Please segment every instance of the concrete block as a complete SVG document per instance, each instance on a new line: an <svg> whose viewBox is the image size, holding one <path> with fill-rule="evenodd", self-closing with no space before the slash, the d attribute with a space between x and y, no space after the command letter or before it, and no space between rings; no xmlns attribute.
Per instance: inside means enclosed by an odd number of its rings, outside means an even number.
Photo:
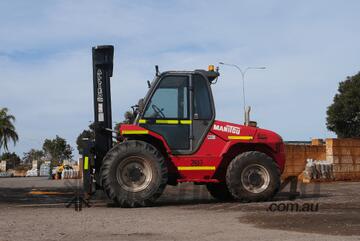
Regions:
<svg viewBox="0 0 360 241"><path fill-rule="evenodd" d="M334 173L335 180L340 181L345 180L349 180L353 181L360 180L360 173L347 173L337 172L339 173Z"/></svg>
<svg viewBox="0 0 360 241"><path fill-rule="evenodd" d="M311 144L311 145L315 146L324 145L324 143L323 139L312 139Z"/></svg>
<svg viewBox="0 0 360 241"><path fill-rule="evenodd" d="M329 161L334 164L340 163L340 158L338 156L334 156L330 155L332 156L326 156L326 160Z"/></svg>
<svg viewBox="0 0 360 241"><path fill-rule="evenodd" d="M326 151L325 149L326 155L333 155L334 153L334 151L333 146L326 146Z"/></svg>
<svg viewBox="0 0 360 241"><path fill-rule="evenodd" d="M351 155L358 156L360 156L360 147L352 147L351 150Z"/></svg>
<svg viewBox="0 0 360 241"><path fill-rule="evenodd" d="M327 138L325 141L326 146L329 147L327 146L331 147L339 145L339 140L335 138Z"/></svg>
<svg viewBox="0 0 360 241"><path fill-rule="evenodd" d="M339 141L339 145L342 147L360 147L360 139L352 138L348 138L344 139L338 139Z"/></svg>
<svg viewBox="0 0 360 241"><path fill-rule="evenodd" d="M354 159L355 164L360 164L360 155L358 156L353 156L353 161Z"/></svg>
<svg viewBox="0 0 360 241"><path fill-rule="evenodd" d="M342 172L351 173L355 173L359 172L360 174L360 164L334 164L334 172Z"/></svg>
<svg viewBox="0 0 360 241"><path fill-rule="evenodd" d="M353 164L353 160L352 156L348 155L342 155L340 159L340 163L343 164Z"/></svg>
<svg viewBox="0 0 360 241"><path fill-rule="evenodd" d="M340 153L338 154L343 155L351 155L351 149L353 148L347 147L341 147L340 149Z"/></svg>

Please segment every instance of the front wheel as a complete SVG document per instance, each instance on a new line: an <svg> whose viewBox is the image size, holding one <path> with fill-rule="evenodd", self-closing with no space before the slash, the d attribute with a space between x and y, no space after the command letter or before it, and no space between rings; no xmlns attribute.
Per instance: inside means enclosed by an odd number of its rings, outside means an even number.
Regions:
<svg viewBox="0 0 360 241"><path fill-rule="evenodd" d="M260 201L265 201L270 199L278 192L280 185L280 171L277 165L273 159L264 153L256 151L252 151L248 152L245 152L235 157L231 162L227 169L226 180L227 185L230 192L235 199L245 202Z"/></svg>
<svg viewBox="0 0 360 241"><path fill-rule="evenodd" d="M110 150L104 158L101 170L101 182L107 197L122 207L140 207L152 205L158 197L162 194L167 182L167 169L164 158L156 148L150 144L142 141L127 141L117 145Z"/></svg>

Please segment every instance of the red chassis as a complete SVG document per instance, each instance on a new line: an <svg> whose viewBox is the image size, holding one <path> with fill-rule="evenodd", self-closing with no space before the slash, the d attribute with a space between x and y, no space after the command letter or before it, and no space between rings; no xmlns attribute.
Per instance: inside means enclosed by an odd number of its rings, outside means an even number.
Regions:
<svg viewBox="0 0 360 241"><path fill-rule="evenodd" d="M128 124L122 124L120 127L120 132L123 137L127 139L144 140L160 149L166 158L169 172L169 174L177 176L177 182L191 182L206 183L223 181L227 166L236 155L245 151L259 151L265 153L276 161L280 171L282 173L284 169L285 161L284 145L281 137L277 134L271 131L259 128L235 124L216 120L207 134L199 148L192 155L174 155L166 142L162 136L152 131L146 129L138 125Z"/></svg>

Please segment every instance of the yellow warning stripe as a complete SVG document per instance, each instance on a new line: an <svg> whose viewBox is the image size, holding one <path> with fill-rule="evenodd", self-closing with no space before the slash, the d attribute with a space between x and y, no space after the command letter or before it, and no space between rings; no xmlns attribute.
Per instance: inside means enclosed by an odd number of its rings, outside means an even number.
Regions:
<svg viewBox="0 0 360 241"><path fill-rule="evenodd" d="M88 156L85 156L84 161L84 170L88 170L88 166L89 162Z"/></svg>
<svg viewBox="0 0 360 241"><path fill-rule="evenodd" d="M154 123L159 124L179 124L179 121L177 120L156 120L156 122Z"/></svg>
<svg viewBox="0 0 360 241"><path fill-rule="evenodd" d="M188 125L192 124L192 120L165 120L159 119L154 121L156 122L154 123L159 124L176 124L174 125L179 124ZM145 119L140 119L139 122L139 124L145 124L149 122Z"/></svg>
<svg viewBox="0 0 360 241"><path fill-rule="evenodd" d="M34 195L60 195L69 194L73 194L73 192L64 192L48 191L32 191L27 194Z"/></svg>
<svg viewBox="0 0 360 241"><path fill-rule="evenodd" d="M180 120L180 123L183 124L192 124L192 120Z"/></svg>
<svg viewBox="0 0 360 241"><path fill-rule="evenodd" d="M228 136L228 139L233 140L251 140L254 138L251 136Z"/></svg>
<svg viewBox="0 0 360 241"><path fill-rule="evenodd" d="M178 170L182 171L186 171L201 170L216 170L216 167L214 166L180 166L179 165Z"/></svg>
<svg viewBox="0 0 360 241"><path fill-rule="evenodd" d="M134 134L147 134L150 132L146 130L124 130L120 133L125 134L129 134L127 135Z"/></svg>

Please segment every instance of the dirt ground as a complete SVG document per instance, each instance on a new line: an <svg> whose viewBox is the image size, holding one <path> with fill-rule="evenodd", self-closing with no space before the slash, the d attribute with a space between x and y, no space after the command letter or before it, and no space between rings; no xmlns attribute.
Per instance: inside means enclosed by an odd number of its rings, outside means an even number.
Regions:
<svg viewBox="0 0 360 241"><path fill-rule="evenodd" d="M154 207L131 209L125 209L117 208L107 204L105 198L100 192L92 199L90 208L83 207L81 211L75 211L74 207L64 208L73 197L77 186L82 184L75 180L48 180L42 177L30 177L28 178L0 178L0 240L152 240L327 240L360 240L360 182L319 183L303 185L299 183L300 196L294 200L289 200L285 192L280 193L273 201L260 203L242 203L232 202L222 203L211 198L203 186L188 184L182 184L176 187L168 186L163 195Z"/></svg>

